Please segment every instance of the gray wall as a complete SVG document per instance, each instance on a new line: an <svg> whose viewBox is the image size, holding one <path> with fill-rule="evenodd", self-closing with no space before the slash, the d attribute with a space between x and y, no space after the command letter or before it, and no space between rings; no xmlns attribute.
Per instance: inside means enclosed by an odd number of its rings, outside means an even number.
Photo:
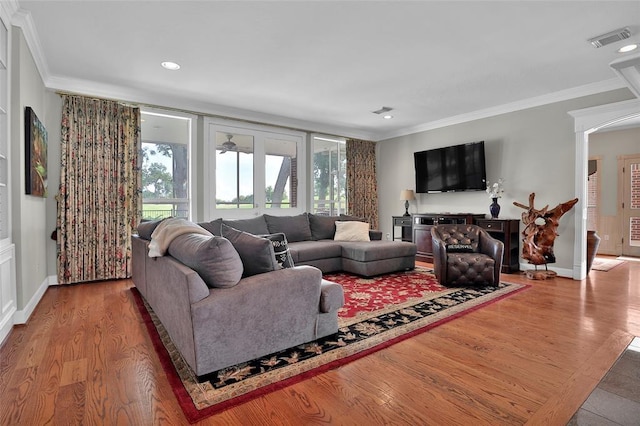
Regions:
<svg viewBox="0 0 640 426"><path fill-rule="evenodd" d="M505 179L505 195L498 201L502 208L499 217L520 219L523 210L513 205L514 200L527 205L530 192L536 193L535 206L541 208L548 204L551 208L575 197L575 138L573 118L567 112L634 98L626 88L610 92L584 97L486 118L382 141L377 145L380 228L385 233L391 232L391 216L404 214L403 202L398 199L401 189L415 189L413 157L413 152L432 148L484 140L486 153L487 180L493 182L500 178ZM463 212L488 214L488 208L491 201L485 191L473 192L432 194L418 194L410 209L412 213L435 212ZM575 231L574 221L577 210L573 209L562 217L554 247L557 263L549 266L572 271L574 262L573 244Z"/></svg>
<svg viewBox="0 0 640 426"><path fill-rule="evenodd" d="M48 130L54 118L50 116L47 109L46 90L21 30L12 26L11 91L11 115L12 201L12 239L16 246L16 265L17 299L18 310L23 310L33 298L36 293L48 284L48 273L46 252L48 243L47 212L48 199L25 194L25 149L24 110L26 106L30 106ZM55 144L56 136L49 133L49 142ZM49 165L56 160L49 155ZM51 175L51 168L47 173Z"/></svg>

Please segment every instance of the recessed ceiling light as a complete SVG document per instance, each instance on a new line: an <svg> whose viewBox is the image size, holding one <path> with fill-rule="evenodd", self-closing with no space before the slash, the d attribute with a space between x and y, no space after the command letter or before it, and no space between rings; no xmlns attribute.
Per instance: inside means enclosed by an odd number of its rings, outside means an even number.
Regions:
<svg viewBox="0 0 640 426"><path fill-rule="evenodd" d="M638 44L628 44L630 45L626 45L618 49L617 52L621 53L625 53L630 52L638 48Z"/></svg>
<svg viewBox="0 0 640 426"><path fill-rule="evenodd" d="M176 70L180 69L180 65L174 62L166 61L161 63L162 67L169 70Z"/></svg>
<svg viewBox="0 0 640 426"><path fill-rule="evenodd" d="M383 118L388 120L393 118L393 115L384 115Z"/></svg>

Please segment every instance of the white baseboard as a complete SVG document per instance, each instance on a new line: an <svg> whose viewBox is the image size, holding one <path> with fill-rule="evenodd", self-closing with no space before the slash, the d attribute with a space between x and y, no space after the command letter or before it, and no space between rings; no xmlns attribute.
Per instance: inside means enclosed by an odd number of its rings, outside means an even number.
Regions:
<svg viewBox="0 0 640 426"><path fill-rule="evenodd" d="M49 285L57 285L57 278L49 276L44 280L28 303L27 304L24 309L16 311L14 315L14 324L25 324L35 309L37 305L44 295ZM51 284L53 279L55 283Z"/></svg>
<svg viewBox="0 0 640 426"><path fill-rule="evenodd" d="M14 323L14 319L16 311L16 307L12 306L6 316L3 317L2 322L0 322L0 345L2 344L11 331Z"/></svg>

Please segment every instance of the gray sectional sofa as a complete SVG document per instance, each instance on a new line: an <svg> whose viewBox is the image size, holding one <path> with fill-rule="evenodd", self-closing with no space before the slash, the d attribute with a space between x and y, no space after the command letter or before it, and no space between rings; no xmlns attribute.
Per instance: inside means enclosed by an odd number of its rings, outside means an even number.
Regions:
<svg viewBox="0 0 640 426"><path fill-rule="evenodd" d="M309 265L317 267L324 273L343 271L368 277L392 272L415 269L415 261L416 247L414 243L382 240L382 232L375 230L369 230L369 241L335 241L336 222L360 221L360 219L349 215L327 216L305 213L294 216L274 216L265 214L255 218L235 220L217 219L213 221L198 224L215 235L222 235L221 229L223 224L255 235L285 233L294 265Z"/></svg>
<svg viewBox="0 0 640 426"><path fill-rule="evenodd" d="M142 222L132 240L132 278L136 287L163 324L176 347L196 375L200 376L326 336L338 332L337 311L344 303L343 287L322 278L322 273L344 270L366 276L415 268L415 245L409 243L381 241L379 232L373 230L369 235L379 239L372 241L335 241L331 239L338 222L354 220L348 217L322 217L306 214L295 216L279 217L266 215L246 220L219 220L197 224L207 231L185 232L171 241L164 256L150 257L151 236L162 226L157 222ZM277 235L283 231L289 241L289 255L294 267L282 267L273 247L277 244L262 236L266 234Z"/></svg>

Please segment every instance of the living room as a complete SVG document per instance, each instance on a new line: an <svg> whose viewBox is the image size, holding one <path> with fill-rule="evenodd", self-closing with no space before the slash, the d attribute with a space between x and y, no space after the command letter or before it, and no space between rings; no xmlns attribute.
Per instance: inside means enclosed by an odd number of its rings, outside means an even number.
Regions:
<svg viewBox="0 0 640 426"><path fill-rule="evenodd" d="M323 130L329 134L377 140L377 162L380 229L384 235L391 232L392 216L402 215L404 208L398 196L403 189L414 188L413 153L420 150L482 140L486 143L487 179L491 182L504 177L506 191L502 201L501 217L518 218L522 210L512 205L513 201L525 202L532 191L541 205L554 205L576 196L576 176L579 172L575 122L570 112L631 101L636 98L625 82L608 69L608 61L603 59L601 64L611 78L578 90L557 91L547 96L528 96L530 102L522 103L514 102L483 109L477 114L451 115L426 125L405 126L405 132L384 130L379 133L386 136L379 140L358 130L317 126L308 130ZM60 154L59 136L60 132L61 100L57 91L65 91L64 80L43 62L42 42L35 41L28 28L35 23L25 15L13 11L2 16L11 32L11 97L9 123L12 157L11 239L15 247L15 271L16 289L14 323L26 323L56 275L56 243L49 237L56 226L56 196L60 168L55 160ZM49 135L49 195L41 199L26 195L20 183L24 173L23 124L22 109L31 105L45 125ZM488 213L490 198L481 191L456 194L417 194L417 200L411 202L409 213L432 212L457 212ZM573 277L581 262L574 249L580 213L577 208L562 219L555 247L558 262L551 267L566 277ZM187 110L207 116L213 113L199 101L186 108L175 95L166 97L177 102L164 103L162 95L137 99L135 91L124 88L116 92L108 92L108 86L93 85L82 92L78 81L65 90L88 95ZM205 196L201 184L195 194L194 220L210 220L214 217L205 217ZM620 16L633 16L637 9L632 2L620 5ZM590 37L631 23L621 21L621 25L589 32ZM200 134L193 152L202 153L204 137ZM227 113L227 117L243 120L248 118L242 114L234 115ZM276 127L280 123L275 119L261 122ZM370 109L379 108L382 101L376 99ZM402 119L399 108L394 119Z"/></svg>

